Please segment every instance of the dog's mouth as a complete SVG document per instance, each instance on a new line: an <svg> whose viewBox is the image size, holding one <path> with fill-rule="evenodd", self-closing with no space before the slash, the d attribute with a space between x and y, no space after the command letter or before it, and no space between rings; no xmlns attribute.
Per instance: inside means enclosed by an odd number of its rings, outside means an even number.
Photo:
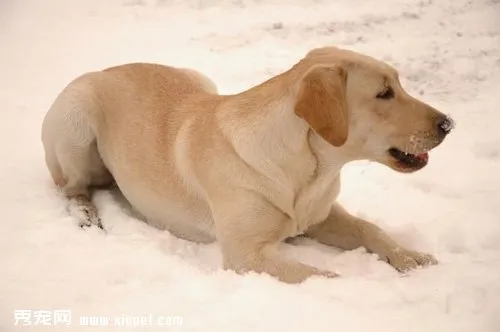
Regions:
<svg viewBox="0 0 500 332"><path fill-rule="evenodd" d="M388 151L389 155L396 160L397 167L399 170L409 172L418 170L422 168L428 164L429 156L427 152L422 153L418 154L413 154L405 152L396 148L390 148Z"/></svg>

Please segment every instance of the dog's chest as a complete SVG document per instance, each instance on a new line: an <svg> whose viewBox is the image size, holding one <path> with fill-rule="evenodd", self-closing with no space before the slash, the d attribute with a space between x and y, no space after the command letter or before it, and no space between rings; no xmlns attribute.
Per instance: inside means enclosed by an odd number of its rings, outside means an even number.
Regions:
<svg viewBox="0 0 500 332"><path fill-rule="evenodd" d="M335 167L326 167L319 165L315 155L308 158L302 158L295 161L292 167L286 170L290 180L289 184L292 188L293 196L291 204L292 215L289 215L295 224L297 233L302 233L309 227L326 219L334 202L338 195L340 188L339 179L339 170Z"/></svg>
<svg viewBox="0 0 500 332"><path fill-rule="evenodd" d="M294 219L296 223L297 233L302 233L309 227L326 219L334 202L338 195L340 187L337 174L333 175L329 174L321 174L314 178L298 192L295 198L294 205Z"/></svg>

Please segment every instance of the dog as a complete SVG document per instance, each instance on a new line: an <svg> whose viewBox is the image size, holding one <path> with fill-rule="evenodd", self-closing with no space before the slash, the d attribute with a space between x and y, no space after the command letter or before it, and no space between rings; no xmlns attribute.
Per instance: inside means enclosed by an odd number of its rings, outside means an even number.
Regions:
<svg viewBox="0 0 500 332"><path fill-rule="evenodd" d="M57 97L43 120L42 135L46 163L55 184L67 197L71 213L82 227L94 226L103 227L92 198L93 189L115 183L134 209L152 224L166 229L178 237L202 243L219 242L223 258L223 268L242 274L247 272L266 273L286 283L299 283L312 276L336 277L336 272L323 270L279 255L277 246L287 238L301 235L315 239L321 243L347 250L364 247L400 271L437 263L433 256L403 248L376 225L348 213L336 200L340 190L340 171L345 164L357 160L369 160L383 164L399 172L410 173L423 168L428 162L428 151L439 145L452 130L454 123L451 118L409 95L401 86L396 69L372 57L349 50L329 46L314 49L288 70L243 92L232 95L220 95L211 79L194 70L147 63L132 63L84 74L71 82Z"/></svg>

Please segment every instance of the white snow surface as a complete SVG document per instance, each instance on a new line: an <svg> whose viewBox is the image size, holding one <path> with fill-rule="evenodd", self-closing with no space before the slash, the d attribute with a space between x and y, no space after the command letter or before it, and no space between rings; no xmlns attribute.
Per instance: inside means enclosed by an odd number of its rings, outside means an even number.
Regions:
<svg viewBox="0 0 500 332"><path fill-rule="evenodd" d="M219 0L5 0L0 2L0 100L2 105L0 127L0 209L0 331L10 332L24 329L14 325L13 310L72 310L72 326L32 327L26 330L77 331L94 329L78 326L79 315L151 315L181 316L184 324L170 327L150 326L148 331L379 331L500 332L500 0L275 0L271 1ZM383 166L367 162L351 163L343 171L343 188L340 200L351 212L375 222L406 247L435 254L440 264L401 275L363 249L344 252L305 239L297 246L283 244L284 251L307 263L337 271L342 276L335 279L312 278L299 285L287 285L265 275L250 274L243 277L221 269L221 257L217 243L208 245L191 243L149 226L130 215L109 192L99 192L95 198L108 234L94 230L82 231L68 214L64 201L53 186L45 165L40 133L42 117L64 85L81 73L127 62L151 62L196 68L215 80L222 94L239 92L289 68L314 46L333 45L363 52L389 63L399 69L406 90L456 119L457 127L442 145L432 151L429 166L415 174L399 174ZM119 331L139 328L110 326L95 330Z"/></svg>

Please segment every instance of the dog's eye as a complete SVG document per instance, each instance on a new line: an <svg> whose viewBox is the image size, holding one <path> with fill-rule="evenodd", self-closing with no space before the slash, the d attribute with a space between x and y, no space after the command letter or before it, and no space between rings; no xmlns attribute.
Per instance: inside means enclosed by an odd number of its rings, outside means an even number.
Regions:
<svg viewBox="0 0 500 332"><path fill-rule="evenodd" d="M383 99L385 100L394 98L394 92L392 88L391 87L387 87L387 88L376 96L379 99Z"/></svg>

